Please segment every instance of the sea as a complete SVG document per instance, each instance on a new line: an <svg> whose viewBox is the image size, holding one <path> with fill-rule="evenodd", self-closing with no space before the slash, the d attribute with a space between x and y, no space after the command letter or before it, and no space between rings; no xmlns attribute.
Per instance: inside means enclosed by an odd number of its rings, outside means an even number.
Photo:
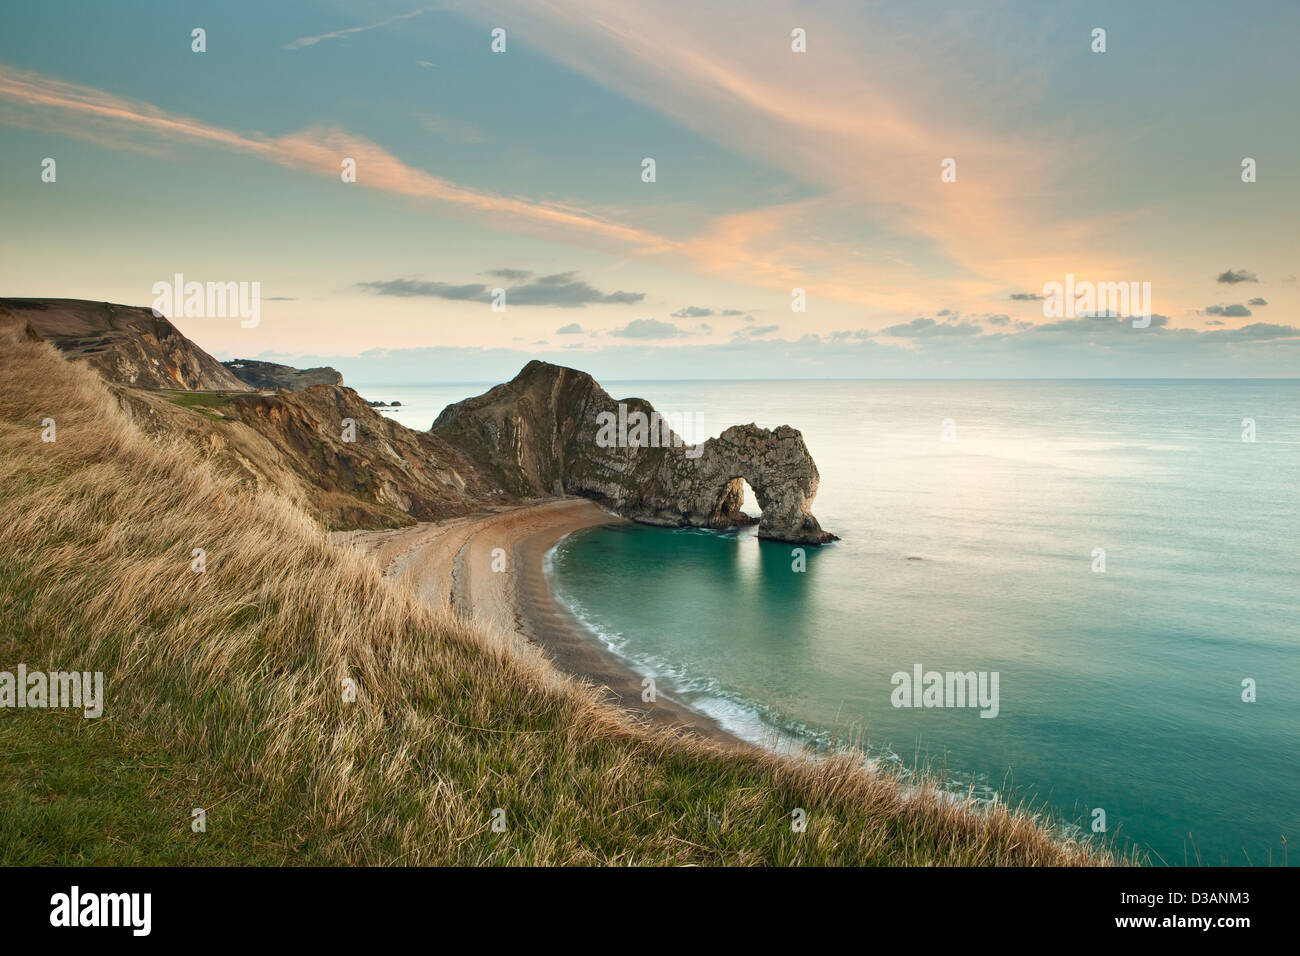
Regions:
<svg viewBox="0 0 1300 956"><path fill-rule="evenodd" d="M856 750L873 765L937 777L952 794L1031 807L1071 837L1102 839L1155 865L1296 865L1300 835L1300 380L872 381L655 381L602 383L614 397L638 396L696 426L698 441L734 423L800 429L821 475L813 513L840 541L815 549L758 539L755 528L721 532L626 525L592 529L565 538L549 556L549 574L558 597L589 631L668 696L709 715L738 736L777 749ZM489 382L457 385L359 385L364 397L404 403L388 414L412 428L427 428L445 404L487 390ZM746 511L760 513L748 488Z"/></svg>

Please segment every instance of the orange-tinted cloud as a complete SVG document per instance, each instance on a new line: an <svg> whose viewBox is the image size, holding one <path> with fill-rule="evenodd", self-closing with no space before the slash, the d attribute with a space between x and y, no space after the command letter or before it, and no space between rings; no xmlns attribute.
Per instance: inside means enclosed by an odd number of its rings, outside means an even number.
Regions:
<svg viewBox="0 0 1300 956"><path fill-rule="evenodd" d="M310 170L334 178L340 177L344 157L357 161L357 184L391 193L444 203L504 218L514 225L529 224L605 240L615 240L646 252L664 252L675 244L656 234L605 218L577 207L502 196L463 186L406 164L376 144L334 127L317 127L275 138L240 133L163 111L153 105L0 65L0 99L20 108L38 111L34 116L11 109L2 117L13 123L28 119L47 128L51 120L43 111L57 111L77 121L59 126L61 132L124 148L141 148L132 137L145 132L166 141L199 143L260 157L290 168Z"/></svg>

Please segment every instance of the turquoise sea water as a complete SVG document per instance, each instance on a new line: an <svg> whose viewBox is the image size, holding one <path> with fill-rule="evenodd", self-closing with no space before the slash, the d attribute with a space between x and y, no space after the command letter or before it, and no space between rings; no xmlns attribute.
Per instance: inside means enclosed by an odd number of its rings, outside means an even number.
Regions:
<svg viewBox="0 0 1300 956"><path fill-rule="evenodd" d="M659 409L702 418L709 435L733 423L792 424L802 431L822 477L814 512L842 541L807 553L807 571L794 572L790 546L760 540L753 534L622 526L572 535L552 555L552 579L561 598L590 629L673 698L708 712L739 734L774 744L856 742L878 759L944 771L953 785L1008 800L1032 799L1087 832L1099 807L1111 832L1170 864L1300 862L1283 845L1300 834L1300 381L898 382L607 382L611 395L645 397ZM999 673L999 711L991 720L974 708L894 708L892 676L922 670ZM462 385L411 397L419 405L453 400L482 390ZM1256 442L1242 442L1243 419L1255 420ZM1242 702L1245 679L1256 681L1258 701ZM1105 572L1093 571L1096 548L1105 549ZM941 440L947 418L956 441Z"/></svg>

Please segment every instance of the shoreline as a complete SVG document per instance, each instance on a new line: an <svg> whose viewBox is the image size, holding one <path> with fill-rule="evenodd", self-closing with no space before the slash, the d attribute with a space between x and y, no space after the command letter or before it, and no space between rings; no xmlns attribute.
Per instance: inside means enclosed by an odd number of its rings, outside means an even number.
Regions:
<svg viewBox="0 0 1300 956"><path fill-rule="evenodd" d="M552 591L545 570L546 555L568 535L587 528L628 522L586 498L564 497L493 509L471 515L395 529L335 532L329 535L335 543L356 547L372 556L384 575L404 583L420 600L435 610L448 611L480 625L486 625L540 647L558 671L596 686L608 703L641 722L729 747L748 749L753 746L721 727L714 719L660 695L654 703L642 702L641 675L606 647L561 604ZM491 570L501 557L498 548L505 552L507 574Z"/></svg>

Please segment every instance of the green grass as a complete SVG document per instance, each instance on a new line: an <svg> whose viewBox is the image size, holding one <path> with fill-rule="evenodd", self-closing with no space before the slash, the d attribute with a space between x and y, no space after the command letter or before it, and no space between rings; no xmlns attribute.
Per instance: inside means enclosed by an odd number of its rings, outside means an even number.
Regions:
<svg viewBox="0 0 1300 956"><path fill-rule="evenodd" d="M163 390L158 393L175 405L195 411L212 420L224 421L226 417L210 410L230 404L233 393L217 392L173 391Z"/></svg>

